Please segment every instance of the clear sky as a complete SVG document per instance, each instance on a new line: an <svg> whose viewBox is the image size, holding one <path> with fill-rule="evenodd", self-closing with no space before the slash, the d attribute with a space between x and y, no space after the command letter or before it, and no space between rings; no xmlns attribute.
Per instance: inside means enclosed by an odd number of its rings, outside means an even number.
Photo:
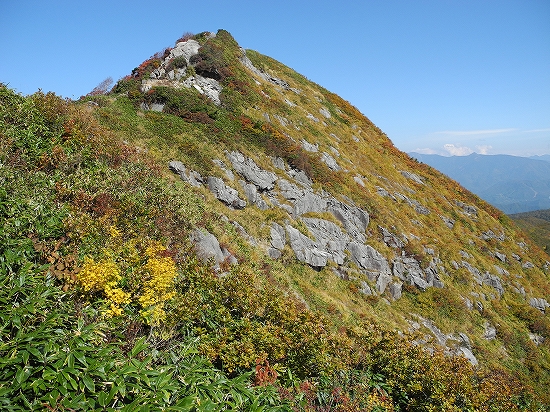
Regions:
<svg viewBox="0 0 550 412"><path fill-rule="evenodd" d="M320 0L156 1L0 0L0 81L25 95L40 89L77 100L110 75L116 81L153 54L173 44L185 32L216 31L221 28L228 30L242 47L256 50L278 60L352 103L386 133L400 150L445 154L467 154L472 153L530 155L550 154L550 0L544 0L353 0L328 1Z"/></svg>

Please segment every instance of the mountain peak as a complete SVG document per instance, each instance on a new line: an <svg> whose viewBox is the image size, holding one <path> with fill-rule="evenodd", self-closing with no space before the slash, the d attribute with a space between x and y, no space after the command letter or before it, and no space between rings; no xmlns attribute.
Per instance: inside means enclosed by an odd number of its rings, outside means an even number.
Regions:
<svg viewBox="0 0 550 412"><path fill-rule="evenodd" d="M152 357L160 363L174 359L182 340L230 377L256 368L257 385L278 381L285 391L306 390L310 402L324 402L307 390L343 387L361 406L363 401L405 410L421 405L464 407L455 395L458 384L470 405L484 404L483 395L505 406L526 390L515 374L545 402L550 375L547 345L550 329L547 313L550 288L548 257L502 213L444 175L397 150L387 136L351 104L279 62L252 50L243 50L227 31L186 36L138 66L106 95L89 96L76 103L60 103L52 96L19 97L2 88L2 131L8 137L0 174L19 176L9 188L26 214L32 192L64 218L46 214L24 231L10 231L19 240L2 243L21 245L22 256L40 268L40 259L53 262L51 272L66 290L108 312L113 336L150 339L156 349L170 348L176 351ZM370 389L353 393L355 375ZM503 401L496 392L505 381L511 389ZM33 130L52 130L48 138L34 137ZM20 116L22 106L34 109L27 119ZM28 253L29 238L41 253ZM25 178L33 187L27 192L20 187ZM15 217L2 211L16 228Z"/></svg>

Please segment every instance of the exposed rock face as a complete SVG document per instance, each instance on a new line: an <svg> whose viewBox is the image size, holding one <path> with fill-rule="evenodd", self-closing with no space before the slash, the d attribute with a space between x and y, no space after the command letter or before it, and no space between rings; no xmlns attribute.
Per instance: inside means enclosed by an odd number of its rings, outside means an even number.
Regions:
<svg viewBox="0 0 550 412"><path fill-rule="evenodd" d="M318 145L314 144L316 145L310 143L305 140L302 140L302 148L307 151L310 152L318 152L319 148L318 149Z"/></svg>
<svg viewBox="0 0 550 412"><path fill-rule="evenodd" d="M207 184L209 189L215 196L215 197L229 206L236 209L242 209L247 205L246 201L240 199L236 190L226 185L225 184L222 179L215 177L210 176L207 180Z"/></svg>
<svg viewBox="0 0 550 412"><path fill-rule="evenodd" d="M196 40L190 39L188 41L176 43L176 47L170 50L170 53L166 59L167 62L179 56L183 56L189 65L190 58L198 53L200 45Z"/></svg>
<svg viewBox="0 0 550 412"><path fill-rule="evenodd" d="M319 113L323 115L324 117L328 119L331 118L331 115L329 111L326 107L323 107L319 109Z"/></svg>
<svg viewBox="0 0 550 412"><path fill-rule="evenodd" d="M352 260L362 269L376 277L380 274L391 274L389 265L386 259L377 251L369 245L362 244L355 241L353 241L348 244L348 249L351 253Z"/></svg>
<svg viewBox="0 0 550 412"><path fill-rule="evenodd" d="M205 95L217 105L221 104L220 98L219 96L222 90L221 84L216 80L211 78L203 77L197 74L197 75L189 77L183 84L184 86L189 87L193 87L201 93Z"/></svg>
<svg viewBox="0 0 550 412"><path fill-rule="evenodd" d="M448 218L444 216L440 216L441 218L449 229L453 229L455 222L453 219Z"/></svg>
<svg viewBox="0 0 550 412"><path fill-rule="evenodd" d="M246 55L246 51L241 47L242 56L240 58L241 63L248 69L254 73L254 74L262 79L282 88L286 90L290 90L298 94L301 92L299 89L293 88L285 81L281 79L271 76L255 67L248 57Z"/></svg>
<svg viewBox="0 0 550 412"><path fill-rule="evenodd" d="M271 227L271 246L276 249L281 250L283 249L286 243L286 236L285 229L281 226L278 224L274 222Z"/></svg>
<svg viewBox="0 0 550 412"><path fill-rule="evenodd" d="M401 282L394 282L389 285L389 292L391 296L394 300L397 300L401 298L402 293L402 289L403 283Z"/></svg>
<svg viewBox="0 0 550 412"><path fill-rule="evenodd" d="M331 155L324 151L321 155L321 161L323 161L330 169L334 171L338 171L342 169L341 168L336 161Z"/></svg>
<svg viewBox="0 0 550 412"><path fill-rule="evenodd" d="M483 282L484 283L496 289L501 296L504 292L504 288L503 288L501 279L498 276L489 274L490 273L485 273L482 280Z"/></svg>
<svg viewBox="0 0 550 412"><path fill-rule="evenodd" d="M182 87L195 89L200 93L205 95L217 105L221 104L219 96L222 90L222 86L216 79L208 77L204 77L198 74L186 77L187 67L182 67L169 70L172 60L183 57L186 63L184 66L193 66L192 57L198 54L201 45L195 40L190 39L186 41L178 43L175 48L171 49L169 54L161 63L161 65L150 74L150 78L142 80L141 91L146 92L157 86L170 86L177 89ZM143 108L146 110L155 110L162 111L163 107L159 110L158 102Z"/></svg>
<svg viewBox="0 0 550 412"><path fill-rule="evenodd" d="M315 243L309 238L290 225L286 225L286 230L288 234L290 245L299 261L306 263L315 268L321 268L326 266L329 257L328 253L316 247Z"/></svg>
<svg viewBox="0 0 550 412"><path fill-rule="evenodd" d="M381 226L378 226L379 229L383 236L384 243L390 247L395 248L403 248L406 244L395 235L390 232L385 228Z"/></svg>
<svg viewBox="0 0 550 412"><path fill-rule="evenodd" d="M433 285L433 281L431 284L425 280L426 276L419 264L417 260L411 257L403 256L393 260L393 275L413 286L415 286L422 290L424 290Z"/></svg>
<svg viewBox="0 0 550 412"><path fill-rule="evenodd" d="M344 251L350 239L348 235L342 232L342 230L334 223L323 219L311 218L302 218L309 231L312 233L316 240L316 246L320 249L326 251L330 256L333 261L340 265L344 264L345 255Z"/></svg>
<svg viewBox="0 0 550 412"><path fill-rule="evenodd" d="M248 181L252 183L261 191L270 190L274 188L274 184L278 177L273 173L259 168L253 160L238 152L227 153L228 160L230 160L235 170Z"/></svg>
<svg viewBox="0 0 550 412"><path fill-rule="evenodd" d="M179 175L181 179L187 182L193 186L197 187L201 186L204 182L204 180L200 174L196 171L188 170L182 162L178 161L172 161L168 164L171 171Z"/></svg>
<svg viewBox="0 0 550 412"><path fill-rule="evenodd" d="M477 208L474 206L465 204L465 203L458 201L456 201L455 204L463 210L466 214L471 215L477 216Z"/></svg>
<svg viewBox="0 0 550 412"><path fill-rule="evenodd" d="M269 207L266 202L262 199L261 195L258 193L257 188L254 184L245 182L241 180L239 182L243 188L248 201L250 203L257 206L260 210L267 210Z"/></svg>
<svg viewBox="0 0 550 412"><path fill-rule="evenodd" d="M284 179L279 179L277 182L278 188L282 196L286 199L294 203L293 214L296 217L308 212L321 212L326 211L328 201L326 198L316 194L309 189L303 189L295 185Z"/></svg>
<svg viewBox="0 0 550 412"><path fill-rule="evenodd" d="M409 179L419 184L424 184L424 183L420 177L414 173L409 172L405 171L400 171L401 174L408 179Z"/></svg>
<svg viewBox="0 0 550 412"><path fill-rule="evenodd" d="M367 212L355 206L350 206L333 198L327 205L327 210L333 214L343 225L346 230L351 237L360 242L364 242L366 238L364 234L369 222L369 216Z"/></svg>
<svg viewBox="0 0 550 412"><path fill-rule="evenodd" d="M531 298L529 301L530 306L531 306L539 310L545 314L546 308L550 307L550 305L545 298Z"/></svg>

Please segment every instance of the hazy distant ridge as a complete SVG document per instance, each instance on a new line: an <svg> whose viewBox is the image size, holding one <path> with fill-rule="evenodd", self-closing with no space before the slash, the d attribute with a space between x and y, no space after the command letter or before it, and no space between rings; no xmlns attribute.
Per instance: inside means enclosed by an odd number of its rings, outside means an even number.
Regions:
<svg viewBox="0 0 550 412"><path fill-rule="evenodd" d="M491 204L507 213L518 213L550 208L550 160L550 155L536 156L529 158L506 155L488 155L472 154L468 156L456 156L448 157L437 155L430 155L415 153L409 153L413 157L437 169L447 175Z"/></svg>

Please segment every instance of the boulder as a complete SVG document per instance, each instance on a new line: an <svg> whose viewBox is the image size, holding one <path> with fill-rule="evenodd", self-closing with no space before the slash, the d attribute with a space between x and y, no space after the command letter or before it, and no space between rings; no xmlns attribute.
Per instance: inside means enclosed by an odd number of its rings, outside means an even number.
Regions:
<svg viewBox="0 0 550 412"><path fill-rule="evenodd" d="M273 173L259 168L251 158L246 157L239 152L233 151L235 152L227 153L227 156L231 162L235 171L243 177L249 182L253 183L260 191L270 190L274 188L274 184L278 177Z"/></svg>
<svg viewBox="0 0 550 412"><path fill-rule="evenodd" d="M342 169L341 168L336 161L331 155L326 152L322 152L321 157L321 161L323 161L330 169L334 171L338 171Z"/></svg>
<svg viewBox="0 0 550 412"><path fill-rule="evenodd" d="M543 313L545 313L546 308L550 307L550 305L545 298L531 298L529 302L530 306L531 306L539 310Z"/></svg>
<svg viewBox="0 0 550 412"><path fill-rule="evenodd" d="M277 223L273 222L271 226L271 246L276 249L280 250L284 249L284 247L286 243L286 236L285 229Z"/></svg>
<svg viewBox="0 0 550 412"><path fill-rule="evenodd" d="M361 269L367 272L378 274L391 274L389 265L386 259L377 251L369 245L362 244L352 240L347 247L351 254L351 257L354 263Z"/></svg>
<svg viewBox="0 0 550 412"><path fill-rule="evenodd" d="M318 248L328 253L333 261L340 265L344 264L346 246L350 240L349 236L342 231L339 226L332 222L323 219L313 218L302 218L302 220L308 229L316 239L315 243Z"/></svg>
<svg viewBox="0 0 550 412"><path fill-rule="evenodd" d="M236 190L226 185L225 184L222 179L215 177L210 176L207 180L207 184L209 189L217 198L228 206L237 209L242 209L247 205L246 201L239 198Z"/></svg>
<svg viewBox="0 0 550 412"><path fill-rule="evenodd" d="M487 340L492 340L496 338L497 332L496 328L488 322L486 322L485 325L485 329L484 333L483 338Z"/></svg>
<svg viewBox="0 0 550 412"><path fill-rule="evenodd" d="M288 234L290 245L295 254L296 258L300 261L308 264L314 268L318 269L326 266L329 256L327 252L319 249L311 239L301 233L296 229L290 225L286 225L286 230Z"/></svg>
<svg viewBox="0 0 550 412"><path fill-rule="evenodd" d="M219 264L226 259L217 239L214 235L208 232L204 232L199 229L195 229L190 236L190 239L194 245L195 251L197 255L202 261L207 262L212 259L214 263L215 268L219 268Z"/></svg>
<svg viewBox="0 0 550 412"><path fill-rule="evenodd" d="M182 162L178 161L171 161L169 164L169 169L173 172L179 175L181 179L185 181L191 185L196 187L200 187L204 182L203 177L197 172L192 170L188 170Z"/></svg>

